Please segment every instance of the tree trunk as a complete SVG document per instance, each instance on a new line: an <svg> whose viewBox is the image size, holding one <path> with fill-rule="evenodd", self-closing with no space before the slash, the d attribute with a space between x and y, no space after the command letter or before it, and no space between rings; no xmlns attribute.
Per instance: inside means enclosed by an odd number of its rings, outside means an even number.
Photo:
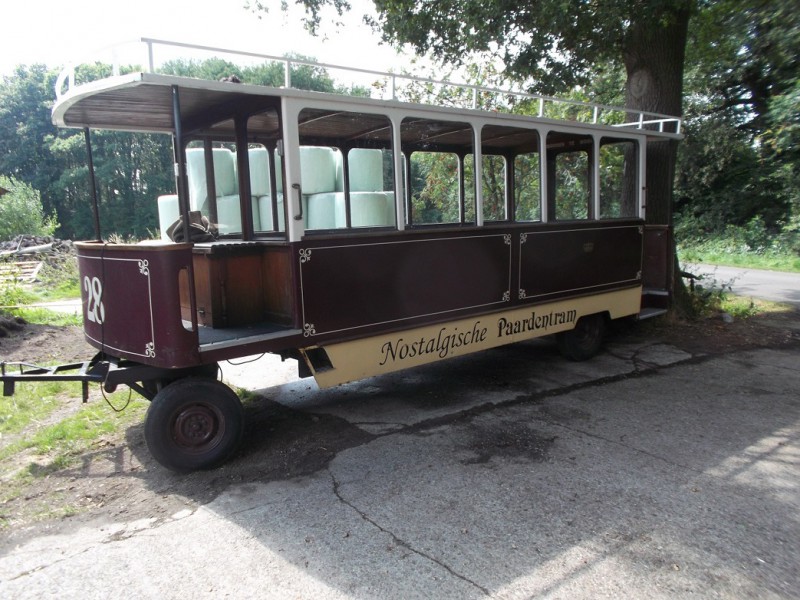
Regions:
<svg viewBox="0 0 800 600"><path fill-rule="evenodd" d="M655 113L678 116L682 116L682 92L684 61L688 27L691 10L687 2L682 2L685 6L659 16L657 11L640 17L632 25L627 37L623 56L627 73L626 90L626 108ZM647 223L668 225L672 223L672 198L677 142L649 143L647 153L647 178L646 183Z"/></svg>
<svg viewBox="0 0 800 600"><path fill-rule="evenodd" d="M656 10L644 13L635 18L627 35L623 57L627 73L626 90L626 108L654 113L678 116L682 116L682 91L685 51L689 21L694 4L693 0L684 0L671 9L660 13ZM678 141L665 141L648 144L646 155L646 224L672 226L672 199ZM665 238L668 246L664 251L671 267L667 269L666 280L662 283L672 291L680 309L683 287L671 233Z"/></svg>

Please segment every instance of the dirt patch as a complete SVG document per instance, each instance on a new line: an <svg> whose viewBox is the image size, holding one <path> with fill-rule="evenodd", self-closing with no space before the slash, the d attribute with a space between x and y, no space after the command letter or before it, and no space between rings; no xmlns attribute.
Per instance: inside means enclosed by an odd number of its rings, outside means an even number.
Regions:
<svg viewBox="0 0 800 600"><path fill-rule="evenodd" d="M499 426L495 423L490 427L480 424L471 423L469 427L470 442L466 449L475 455L471 458L462 460L462 464L469 465L488 464L493 457L518 458L535 462L545 460L550 449L556 441L557 436L545 436L527 424L514 422L505 422Z"/></svg>
<svg viewBox="0 0 800 600"><path fill-rule="evenodd" d="M148 455L140 421L118 434L102 437L66 468L54 468L47 457L29 456L25 482L12 482L16 489L0 507L0 551L41 530L50 533L90 520L130 520L142 517L167 519L179 511L208 503L233 483L277 480L315 472L324 467L342 450L368 442L373 437L342 419L293 410L271 400L268 396L255 396L244 402L248 427L242 451L220 469L178 476L162 468ZM618 341L660 340L692 354L722 354L745 349L782 346L800 343L800 311L764 315L727 324L719 318L690 323L664 319L647 322L618 324L611 333ZM78 327L56 327L31 325L0 340L0 360L23 360L37 364L85 360L95 354ZM493 436L476 436L484 446L471 448L476 463L487 462L496 454L522 453L523 459L542 460L553 440L537 436L535 431L513 429ZM1 464L0 478L9 472L10 464ZM77 397L71 405L80 406Z"/></svg>
<svg viewBox="0 0 800 600"><path fill-rule="evenodd" d="M683 321L668 317L647 322L636 324L638 331L629 331L629 335L648 337L656 337L691 354L723 354L735 351L768 347L778 347L800 341L800 310L795 309L787 311L767 313L745 319L736 319L732 322L725 322L721 315L697 321Z"/></svg>
<svg viewBox="0 0 800 600"><path fill-rule="evenodd" d="M82 328L77 326L67 326L63 327L28 324L20 328L10 332L7 337L0 338L0 361L14 361L45 365L68 363L90 359L97 351L85 341Z"/></svg>

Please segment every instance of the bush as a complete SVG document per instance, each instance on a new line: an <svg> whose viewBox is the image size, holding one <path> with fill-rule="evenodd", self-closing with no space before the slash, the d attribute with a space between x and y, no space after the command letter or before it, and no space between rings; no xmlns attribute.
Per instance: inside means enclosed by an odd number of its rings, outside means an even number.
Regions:
<svg viewBox="0 0 800 600"><path fill-rule="evenodd" d="M45 216L39 192L30 186L11 177L0 176L0 186L9 193L0 196L0 240L8 240L17 235L26 234L44 236L52 236L58 224L54 216Z"/></svg>

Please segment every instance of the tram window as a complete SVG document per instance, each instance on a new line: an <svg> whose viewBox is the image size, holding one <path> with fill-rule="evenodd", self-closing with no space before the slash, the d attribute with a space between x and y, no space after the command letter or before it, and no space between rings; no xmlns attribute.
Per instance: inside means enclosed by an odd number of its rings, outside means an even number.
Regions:
<svg viewBox="0 0 800 600"><path fill-rule="evenodd" d="M242 233L241 213L238 188L235 144L225 141L211 141L211 154L213 162L213 175L209 177L206 170L207 157L205 143L201 141L193 141L186 147L186 166L188 185L190 210L198 210L212 222L217 225L220 235Z"/></svg>
<svg viewBox="0 0 800 600"><path fill-rule="evenodd" d="M591 217L591 159L590 154L594 143L590 136L581 136L551 131L547 139L549 180L548 201L556 220L566 220L587 219Z"/></svg>
<svg viewBox="0 0 800 600"><path fill-rule="evenodd" d="M614 218L635 217L637 213L638 165L637 145L635 141L610 138L601 138L599 158L600 180L600 218Z"/></svg>
<svg viewBox="0 0 800 600"><path fill-rule="evenodd" d="M508 219L508 215L506 199L506 160L501 156L483 154L482 163L482 185L483 207L483 217L485 221L503 221Z"/></svg>
<svg viewBox="0 0 800 600"><path fill-rule="evenodd" d="M589 218L590 191L588 173L589 164L587 151L574 152L558 154L556 158L556 178L555 183L556 187L555 200L556 211L555 215L557 220L585 219Z"/></svg>
<svg viewBox="0 0 800 600"><path fill-rule="evenodd" d="M250 144L248 150L250 178L250 191L253 203L253 219L255 232L285 232L285 211L282 166L282 160L276 149L269 150L264 144ZM272 171L275 172L273 185Z"/></svg>
<svg viewBox="0 0 800 600"><path fill-rule="evenodd" d="M539 133L534 129L491 124L482 126L481 135L484 170L483 177L484 219L488 221L508 219L510 216L506 198L513 195L514 219L521 222L541 220L541 208L540 163L539 159L540 141ZM512 169L510 178L501 169Z"/></svg>
<svg viewBox="0 0 800 600"><path fill-rule="evenodd" d="M474 154L473 143L473 128L467 123L413 118L407 117L401 123L402 147L409 157L410 171L408 176L409 186L410 220L412 225L465 223L474 221L474 169L468 171L470 156Z"/></svg>
<svg viewBox="0 0 800 600"><path fill-rule="evenodd" d="M300 153L302 201L305 228L311 230L319 229L326 230L346 227L346 212L340 175L342 167L342 154L338 148L318 146L300 146Z"/></svg>
<svg viewBox="0 0 800 600"><path fill-rule="evenodd" d="M474 158L474 154L467 154L463 160L463 168L462 181L465 182L464 189L464 223L476 223L476 198L474 185L468 184L475 181Z"/></svg>
<svg viewBox="0 0 800 600"><path fill-rule="evenodd" d="M392 151L387 149L361 148L351 148L347 154L347 177L352 227L381 227L394 226L396 219L394 185L394 164Z"/></svg>
<svg viewBox="0 0 800 600"><path fill-rule="evenodd" d="M300 163L304 221L306 230L326 230L362 227L394 227L396 219L391 121L385 115L360 113L326 109L303 109L298 116L300 151Z"/></svg>
<svg viewBox="0 0 800 600"><path fill-rule="evenodd" d="M539 152L516 155L514 162L515 220L520 222L541 221L541 182Z"/></svg>
<svg viewBox="0 0 800 600"><path fill-rule="evenodd" d="M434 152L413 152L411 156L411 217L413 225L460 223L460 170L458 156L452 153Z"/></svg>

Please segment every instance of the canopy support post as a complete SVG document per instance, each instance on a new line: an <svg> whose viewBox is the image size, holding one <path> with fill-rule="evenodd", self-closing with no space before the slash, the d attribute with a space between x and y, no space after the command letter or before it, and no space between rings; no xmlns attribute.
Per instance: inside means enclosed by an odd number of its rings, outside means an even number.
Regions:
<svg viewBox="0 0 800 600"><path fill-rule="evenodd" d="M172 96L175 144L174 145L174 154L176 167L177 187L179 199L179 206L184 232L184 241L190 242L189 200L186 184L187 179L183 148L183 141L179 93L177 86L172 86Z"/></svg>
<svg viewBox="0 0 800 600"><path fill-rule="evenodd" d="M177 180L177 187L179 202L179 207L184 235L184 243L191 243L189 213L189 194L187 184L187 178L179 94L178 87L173 84L172 89L173 121L174 133L173 149L176 168L175 173ZM197 316L197 305L193 265L188 270L188 291L191 315L192 330L196 332L198 327Z"/></svg>
<svg viewBox="0 0 800 600"><path fill-rule="evenodd" d="M84 128L84 134L87 151L89 176L95 234L96 241L101 242L102 240L100 225L98 199L92 149L91 144L90 130L88 126Z"/></svg>

